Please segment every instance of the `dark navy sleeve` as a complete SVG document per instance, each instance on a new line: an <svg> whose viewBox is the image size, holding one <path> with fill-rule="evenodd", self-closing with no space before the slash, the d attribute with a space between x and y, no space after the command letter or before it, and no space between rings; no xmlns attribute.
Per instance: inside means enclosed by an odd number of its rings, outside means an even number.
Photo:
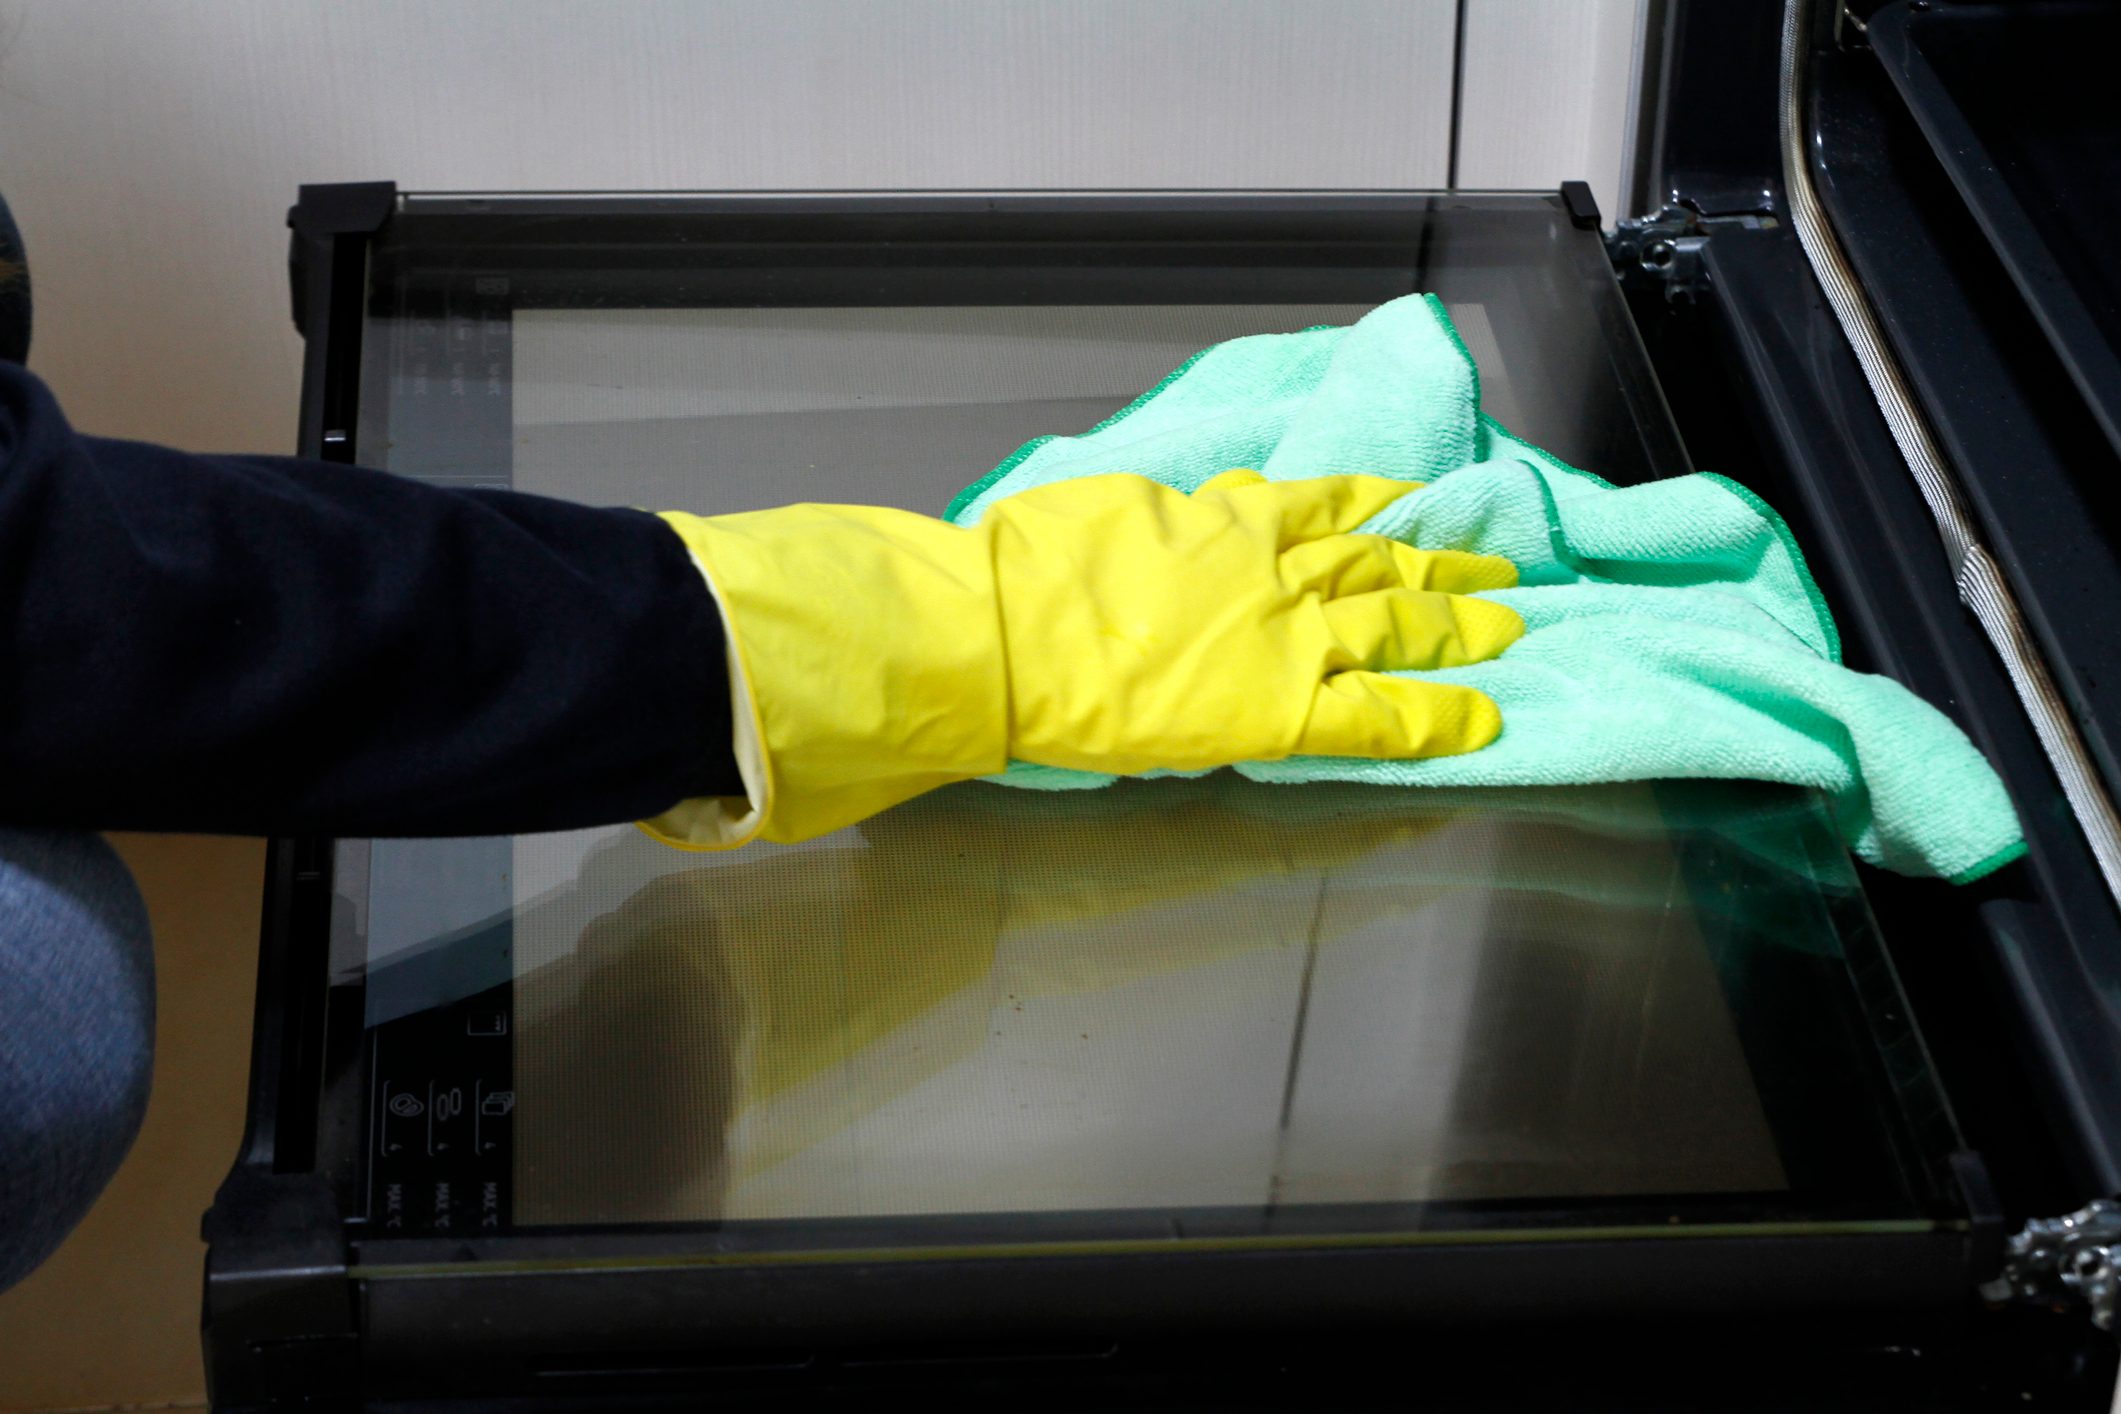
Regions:
<svg viewBox="0 0 2121 1414"><path fill-rule="evenodd" d="M370 469L290 458L202 455L74 433L45 384L18 365L0 364L0 824L267 834L416 835L513 833L651 817L689 795L742 793L732 757L724 643L714 603L679 538L654 516L503 491L439 489Z"/></svg>

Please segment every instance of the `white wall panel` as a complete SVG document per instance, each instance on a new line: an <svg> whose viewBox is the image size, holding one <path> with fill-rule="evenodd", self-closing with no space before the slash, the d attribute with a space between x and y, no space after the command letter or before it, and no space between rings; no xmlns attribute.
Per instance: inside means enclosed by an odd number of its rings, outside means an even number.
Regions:
<svg viewBox="0 0 2121 1414"><path fill-rule="evenodd" d="M1467 0L1456 183L1463 188L1553 188L1566 179L1589 180L1607 223L1631 213L1623 209L1629 184L1640 31L1647 0Z"/></svg>
<svg viewBox="0 0 2121 1414"><path fill-rule="evenodd" d="M297 344L288 322L281 217L299 182L390 178L411 189L1054 187L1421 187L1446 179L1455 4L1450 0L607 0L17 0L0 8L0 182L28 238L39 310L34 360L84 428L208 448L288 450L295 416Z"/></svg>

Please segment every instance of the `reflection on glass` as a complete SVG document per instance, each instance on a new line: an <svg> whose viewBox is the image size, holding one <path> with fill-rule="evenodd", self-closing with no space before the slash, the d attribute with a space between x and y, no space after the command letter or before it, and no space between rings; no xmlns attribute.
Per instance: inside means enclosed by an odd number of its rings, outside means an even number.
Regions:
<svg viewBox="0 0 2121 1414"><path fill-rule="evenodd" d="M1097 794L1044 796L977 785L941 792L813 845L723 857L673 856L630 832L517 840L518 877L574 880L516 913L516 1220L519 1224L1763 1191L1787 1183L1708 942L1756 897L1697 898L1674 845L1675 821L1646 786L1565 792L1407 792L1362 786L1262 787L1225 774L1199 780L1125 784ZM1749 790L1755 808L1688 828L1779 872L1806 898L1822 888L1813 859L1845 871L1822 821L1796 793ZM1826 914L1814 908L1779 946L1834 950Z"/></svg>
<svg viewBox="0 0 2121 1414"><path fill-rule="evenodd" d="M954 495L1036 436L1080 433L1109 418L1207 346L1241 336L1355 322L1369 309L1362 305L1055 306L854 309L526 310L513 315L512 484L520 489L581 499L714 511L757 509L801 500L879 502L939 515Z"/></svg>

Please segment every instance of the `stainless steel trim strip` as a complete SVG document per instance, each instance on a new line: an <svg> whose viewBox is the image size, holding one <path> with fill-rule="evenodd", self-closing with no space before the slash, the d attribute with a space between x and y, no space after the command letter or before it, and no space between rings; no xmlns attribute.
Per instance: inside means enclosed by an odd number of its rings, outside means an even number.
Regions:
<svg viewBox="0 0 2121 1414"><path fill-rule="evenodd" d="M1960 599L1972 610L1999 655L2093 851L2112 897L2121 906L2121 821L1997 563L1981 545L1961 492L1819 201L1808 162L1804 105L1812 0L1786 0L1782 41L1780 92L1783 178L1801 247L1857 357L1873 395L1937 525L1947 553Z"/></svg>

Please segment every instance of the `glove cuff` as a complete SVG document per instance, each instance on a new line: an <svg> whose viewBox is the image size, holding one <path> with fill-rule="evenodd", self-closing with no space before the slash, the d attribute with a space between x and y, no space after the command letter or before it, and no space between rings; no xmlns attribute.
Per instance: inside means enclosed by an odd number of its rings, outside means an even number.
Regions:
<svg viewBox="0 0 2121 1414"><path fill-rule="evenodd" d="M937 786L1000 771L1007 765L1008 681L988 538L911 512L871 507L800 505L710 519L673 511L662 516L684 540L721 610L728 649L736 755L749 799L705 798L685 801L642 827L664 843L699 849L729 848L757 837L791 843L830 832Z"/></svg>

